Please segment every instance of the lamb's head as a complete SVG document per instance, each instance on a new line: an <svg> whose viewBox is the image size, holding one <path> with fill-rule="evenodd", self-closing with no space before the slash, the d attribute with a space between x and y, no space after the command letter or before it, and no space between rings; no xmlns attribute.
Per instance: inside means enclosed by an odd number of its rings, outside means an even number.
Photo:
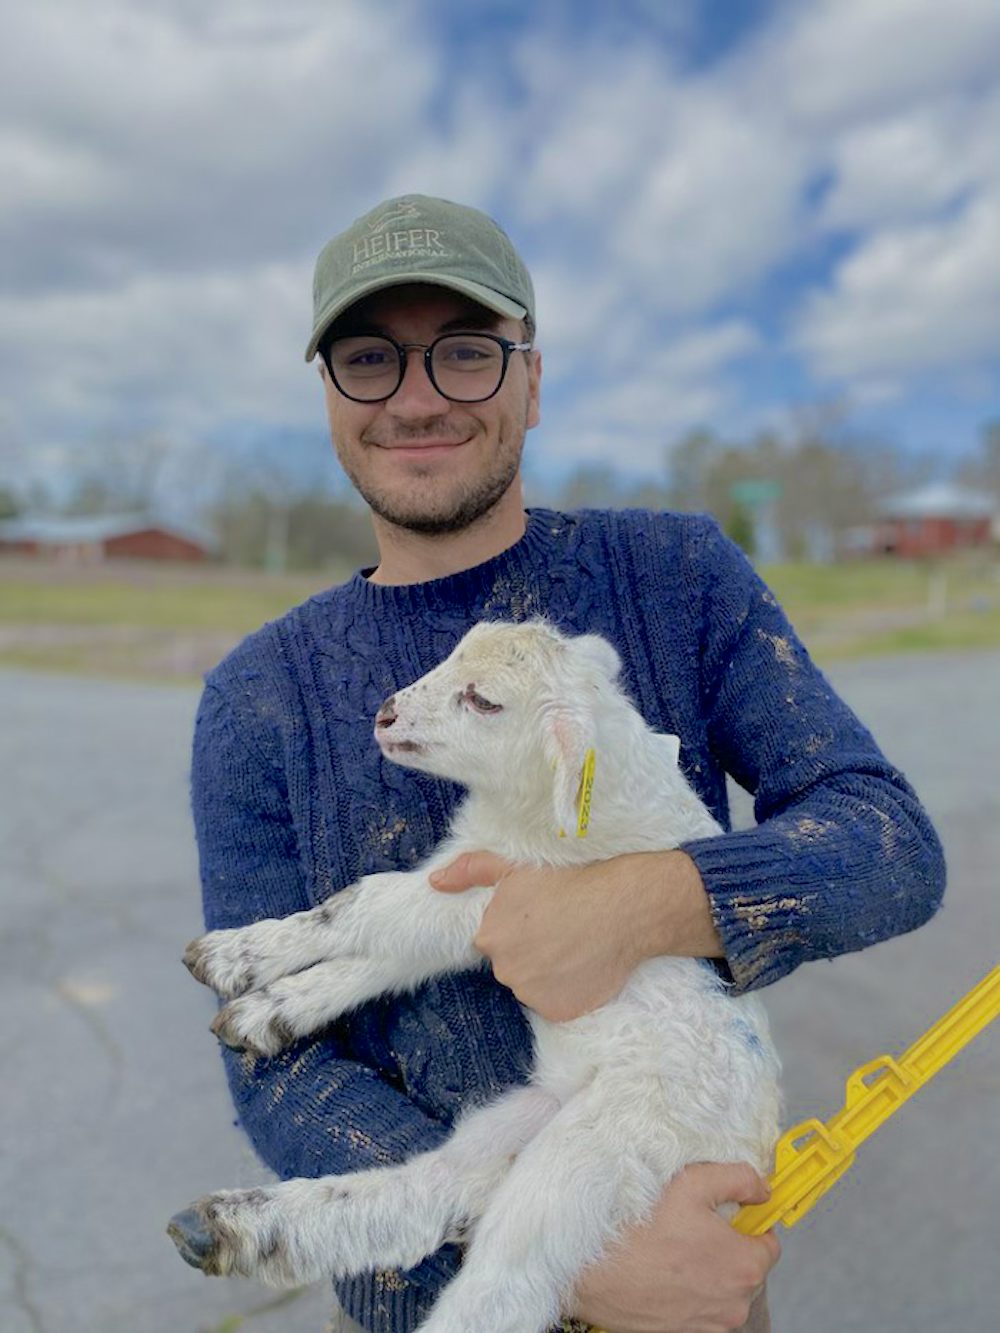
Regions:
<svg viewBox="0 0 1000 1333"><path fill-rule="evenodd" d="M503 794L516 786L521 791L552 791L556 819L563 828L576 827L575 805L587 752L595 743L597 706L605 709L615 701L628 708L614 683L621 667L616 651L606 640L592 634L569 638L540 620L520 624L480 623L467 633L450 656L432 671L385 702L376 717L375 736L385 756L399 763L461 782L473 791Z"/></svg>

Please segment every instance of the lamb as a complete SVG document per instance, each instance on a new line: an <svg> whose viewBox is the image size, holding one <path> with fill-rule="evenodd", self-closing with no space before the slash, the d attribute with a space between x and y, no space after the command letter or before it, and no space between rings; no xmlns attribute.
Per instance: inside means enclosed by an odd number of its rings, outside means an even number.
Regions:
<svg viewBox="0 0 1000 1333"><path fill-rule="evenodd" d="M624 1229L647 1216L667 1182L687 1163L748 1161L765 1173L778 1132L778 1064L763 1008L754 996L733 996L708 964L695 959L657 958L638 965L618 997L580 1018L557 1025L529 1012L536 1054L531 1082L463 1115L445 1144L394 1167L206 1195L174 1218L168 1228L184 1259L209 1274L242 1274L281 1286L381 1268L409 1268L450 1240L467 1245L463 1265L421 1326L422 1333L540 1333L557 1321L577 1277ZM443 663L381 705L374 736L388 760L464 783L469 793L446 840L417 871L369 875L310 911L207 935L189 945L184 959L194 976L227 1000L212 1028L227 1045L270 1056L375 996L412 989L439 973L482 966L473 942L493 887L446 895L429 887L428 876L466 850L489 849L517 862L569 866L629 852L662 850L722 831L679 771L679 739L652 732L617 684L620 662L612 646L596 635L568 637L543 622L477 624Z"/></svg>

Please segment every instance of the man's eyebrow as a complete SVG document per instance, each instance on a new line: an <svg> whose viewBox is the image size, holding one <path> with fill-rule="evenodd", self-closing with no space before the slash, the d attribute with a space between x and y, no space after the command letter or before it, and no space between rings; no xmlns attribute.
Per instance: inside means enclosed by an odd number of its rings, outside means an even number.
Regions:
<svg viewBox="0 0 1000 1333"><path fill-rule="evenodd" d="M327 335L331 340L343 337L368 336L374 336L393 337L387 329L371 320L358 319L349 321L333 326Z"/></svg>
<svg viewBox="0 0 1000 1333"><path fill-rule="evenodd" d="M495 329L501 317L481 307L470 307L466 312L446 322L439 326L439 333L446 333L454 330L473 329Z"/></svg>
<svg viewBox="0 0 1000 1333"><path fill-rule="evenodd" d="M483 308L470 306L467 311L439 325L438 330L439 335L455 331L496 329L501 317ZM335 324L327 334L328 339L358 336L378 336L396 338L390 329L374 320L362 316L355 319L345 319L343 323Z"/></svg>

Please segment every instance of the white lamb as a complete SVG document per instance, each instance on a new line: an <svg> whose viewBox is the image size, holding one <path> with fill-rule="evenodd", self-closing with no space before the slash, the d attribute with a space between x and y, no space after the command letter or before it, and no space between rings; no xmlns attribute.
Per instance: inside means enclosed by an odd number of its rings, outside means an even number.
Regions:
<svg viewBox="0 0 1000 1333"><path fill-rule="evenodd" d="M762 1005L753 997L732 997L710 967L696 960L663 957L639 965L618 997L583 1017L557 1025L529 1013L536 1052L532 1082L464 1115L445 1145L393 1167L206 1196L172 1220L170 1232L186 1260L209 1273L249 1275L280 1286L377 1269L410 1267L451 1239L468 1244L462 1267L421 1327L424 1333L540 1333L557 1321L578 1276L627 1227L648 1215L667 1182L687 1163L747 1161L766 1172L778 1130L777 1062ZM465 851L486 848L517 862L572 865L629 852L662 850L721 830L678 771L678 738L652 733L616 683L620 665L615 651L598 636L565 637L543 623L476 625L443 664L383 704L374 733L386 758L463 783L470 790L448 838L418 871L370 875L309 912L206 935L190 946L185 960L196 977L230 1000L212 1026L225 1043L269 1055L379 994L412 989L434 975L483 965L472 942L494 889L439 894L427 877ZM577 837L583 770L591 750L596 759L588 835Z"/></svg>

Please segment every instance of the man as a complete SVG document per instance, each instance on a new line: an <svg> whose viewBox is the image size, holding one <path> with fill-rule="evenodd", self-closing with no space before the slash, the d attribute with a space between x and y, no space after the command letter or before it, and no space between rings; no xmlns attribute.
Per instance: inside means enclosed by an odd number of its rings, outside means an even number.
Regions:
<svg viewBox="0 0 1000 1333"><path fill-rule="evenodd" d="M460 1108L526 1078L531 1052L519 1000L558 1020L589 1010L610 997L641 958L658 953L709 957L740 990L770 983L810 958L832 956L922 924L938 905L944 878L939 845L913 793L815 669L768 591L711 520L684 515L524 512L519 469L526 432L539 421L541 358L535 347L530 276L503 231L481 213L444 201L411 195L382 204L328 244L316 264L314 325L306 359L319 355L331 434L341 464L371 510L380 562L251 636L208 677L196 728L193 789L208 928L229 927L310 907L365 874L413 865L441 838L460 793L448 784L382 763L370 732L379 703L441 660L476 619L545 616L566 630L602 632L621 652L626 684L649 722L682 738L682 765L700 795L726 825L725 771L755 793L758 827L660 854L623 857L579 871L529 870L473 855L440 878L442 892L503 878L477 942L493 969L433 982L415 994L366 1006L323 1036L270 1061L226 1054L239 1118L265 1161L284 1178L358 1170L398 1160L442 1141ZM714 1211L721 1204L763 1200L767 1188L749 1167L699 1164L671 1183L651 1220L584 1276L571 1302L576 1316L620 1333L768 1327L759 1291L779 1251L775 1237L741 1238ZM377 1273L337 1284L342 1306L364 1329L402 1333L416 1326L461 1258L452 1246L406 1274Z"/></svg>

